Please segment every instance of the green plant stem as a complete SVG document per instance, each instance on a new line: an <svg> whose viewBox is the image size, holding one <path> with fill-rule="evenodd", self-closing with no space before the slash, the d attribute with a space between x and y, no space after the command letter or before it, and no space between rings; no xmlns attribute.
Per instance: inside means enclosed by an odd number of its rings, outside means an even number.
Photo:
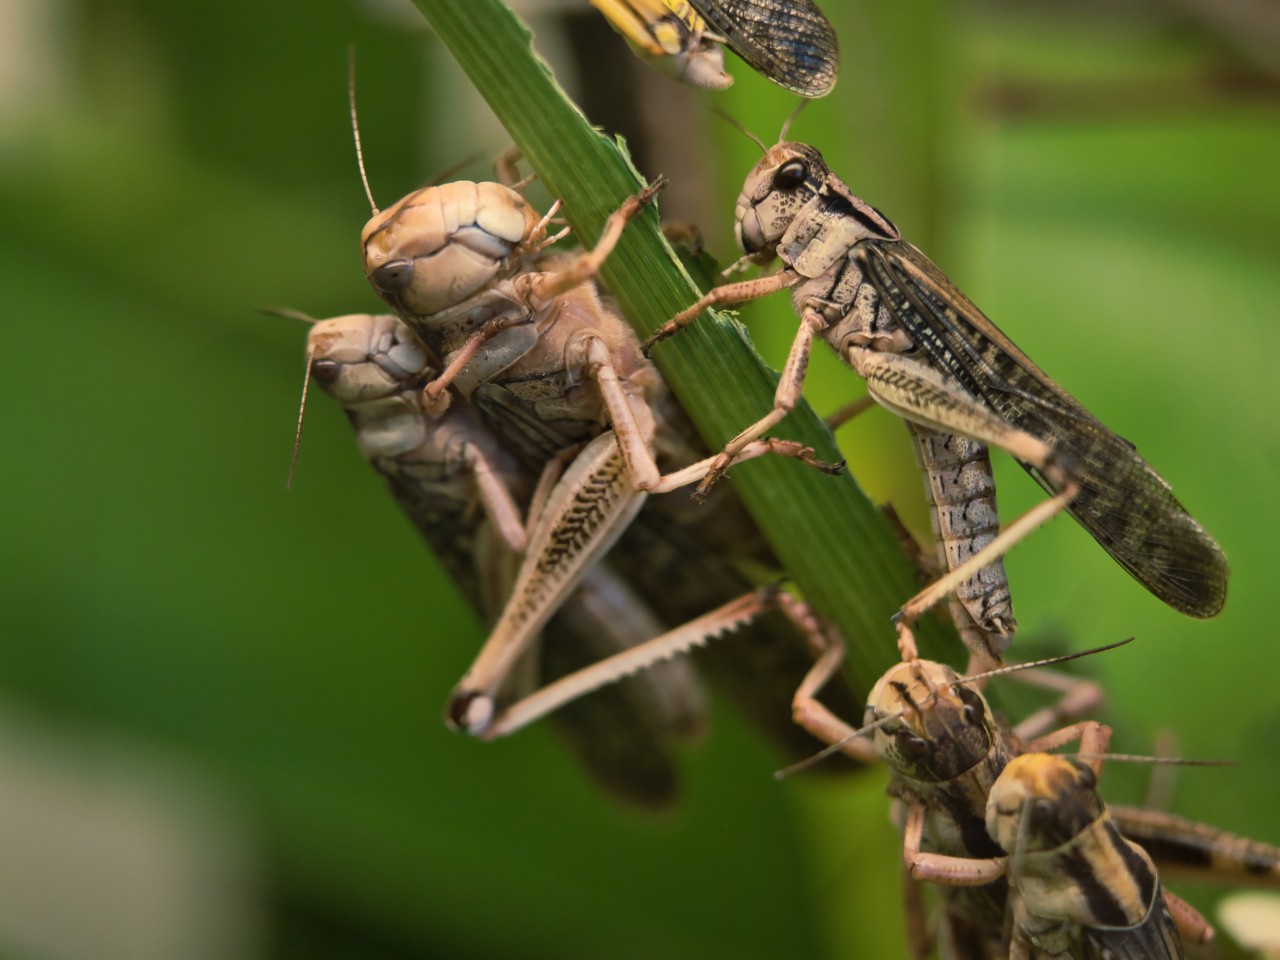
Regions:
<svg viewBox="0 0 1280 960"><path fill-rule="evenodd" d="M849 642L848 676L862 694L898 656L890 616L919 586L888 522L848 476L830 477L791 461L768 457L734 468L731 480L791 575L815 609L838 624ZM608 214L644 183L618 144L592 128L532 50L530 32L500 0L414 0L500 120L553 196L563 199L563 213L584 243L598 235ZM654 359L709 446L716 449L771 407L776 377L752 350L739 325L720 315L705 319L655 349ZM644 337L701 295L659 232L657 214L649 210L632 222L601 272L623 311ZM814 447L826 460L840 457L829 431L807 404L801 404L776 432ZM939 650L941 629L927 621L919 629L923 650Z"/></svg>

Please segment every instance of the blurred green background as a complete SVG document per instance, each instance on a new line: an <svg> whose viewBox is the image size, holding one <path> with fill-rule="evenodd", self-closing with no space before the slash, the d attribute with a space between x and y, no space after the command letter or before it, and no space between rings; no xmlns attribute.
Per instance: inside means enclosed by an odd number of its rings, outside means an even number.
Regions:
<svg viewBox="0 0 1280 960"><path fill-rule="evenodd" d="M302 372L304 330L254 310L282 303L322 316L378 307L359 270L357 232L369 213L357 178L346 113L346 44L356 44L364 148L375 195L384 205L469 154L495 155L507 142L413 8L395 3L8 0L0 61L0 274L9 358L0 384L6 413L0 620L0 955L19 957L891 957L902 953L896 858L879 772L847 785L769 778L776 761L726 710L687 766L687 801L663 819L637 819L598 796L542 725L497 744L474 744L443 730L440 710L482 632L356 452L343 416L321 398L311 408L294 492L284 490ZM1023 349L1149 459L1228 552L1234 571L1226 613L1208 624L1182 619L1148 596L1069 520L1054 521L1009 557L1024 656L1138 636L1138 643L1081 667L1105 680L1119 751L1151 751L1157 731L1175 732L1181 755L1238 759L1239 767L1179 773L1175 810L1280 843L1270 804L1280 791L1270 551L1279 526L1271 493L1280 464L1273 365L1279 360L1280 92L1265 21L1218 24L1206 3L827 2L844 54L836 93L804 112L792 133L819 146L853 189L890 215ZM529 10L542 50L594 121L627 133L645 173L672 176L662 212L700 222L714 254L732 258L731 204L757 150L706 110L718 102L768 141L794 102L734 61L737 85L723 97L694 94L643 70L585 2ZM927 523L905 431L878 410L840 434L856 478L924 531ZM795 325L784 301L746 311L761 352L779 363ZM808 395L824 411L862 392L855 375L818 356ZM1004 516L1014 516L1040 495L1016 465L997 460ZM1138 799L1148 772L1110 767L1107 796Z"/></svg>

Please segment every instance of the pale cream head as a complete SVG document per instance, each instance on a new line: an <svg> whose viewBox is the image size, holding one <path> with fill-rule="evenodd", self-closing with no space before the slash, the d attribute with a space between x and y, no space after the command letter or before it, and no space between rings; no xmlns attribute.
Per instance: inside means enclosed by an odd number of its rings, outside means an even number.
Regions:
<svg viewBox="0 0 1280 960"><path fill-rule="evenodd" d="M414 449L427 439L427 426L418 402L422 384L436 374L427 352L407 325L394 316L357 314L320 321L311 328L307 343L311 377L346 410L357 429L357 442L366 458L395 457Z"/></svg>
<svg viewBox="0 0 1280 960"><path fill-rule="evenodd" d="M381 213L376 214L361 231L365 273L376 291L403 315L425 317L463 301L515 267L508 260L539 223L540 218L519 193L499 183L459 181L416 191Z"/></svg>
<svg viewBox="0 0 1280 960"><path fill-rule="evenodd" d="M776 255L777 245L803 207L814 198L830 172L821 155L815 148L799 142L780 142L768 148L764 156L747 175L735 209L735 237L742 250L758 262L766 263Z"/></svg>

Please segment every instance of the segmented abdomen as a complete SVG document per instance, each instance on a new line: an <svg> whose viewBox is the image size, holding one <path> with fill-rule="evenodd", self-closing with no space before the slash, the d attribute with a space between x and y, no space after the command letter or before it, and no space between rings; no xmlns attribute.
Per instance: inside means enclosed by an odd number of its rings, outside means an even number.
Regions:
<svg viewBox="0 0 1280 960"><path fill-rule="evenodd" d="M987 446L970 439L909 423L920 467L923 472L939 560L947 571L953 570L988 544L1000 532L995 489ZM1016 628L1006 573L1001 559L986 565L959 585L954 594L965 615L958 618L957 626L970 649L988 649L998 657L1006 650Z"/></svg>

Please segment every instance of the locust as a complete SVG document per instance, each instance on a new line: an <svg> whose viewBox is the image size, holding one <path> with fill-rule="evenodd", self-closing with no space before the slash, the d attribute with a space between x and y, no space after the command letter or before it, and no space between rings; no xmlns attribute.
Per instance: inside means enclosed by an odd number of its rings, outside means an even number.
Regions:
<svg viewBox="0 0 1280 960"><path fill-rule="evenodd" d="M721 39L711 34L705 22L686 0L590 0L635 52L661 72L695 88L719 90L732 86L733 78L724 70L724 50Z"/></svg>
<svg viewBox="0 0 1280 960"><path fill-rule="evenodd" d="M661 71L697 88L722 89L732 84L733 78L723 71L725 45L762 76L794 93L811 98L823 97L833 89L838 73L838 44L833 27L812 0L589 0L638 53Z"/></svg>
<svg viewBox="0 0 1280 960"><path fill-rule="evenodd" d="M421 533L480 618L491 623L500 611L527 539L524 511L532 509L533 477L501 446L472 411L462 406L433 419L423 409L422 388L438 371L427 350L407 326L394 316L355 314L314 322L308 334L308 376L341 405L352 424L360 451L385 481L396 502ZM591 775L612 794L635 805L652 808L670 806L679 791L673 751L678 744L697 739L705 723L705 693L690 663L674 660L568 708L556 716L557 727ZM568 597L509 678L500 696L517 702L538 685L630 647L662 631L658 619L608 567L598 565Z"/></svg>
<svg viewBox="0 0 1280 960"><path fill-rule="evenodd" d="M1141 846L1123 836L1097 791L1100 759L1091 764L1052 754L1030 753L1013 758L994 784L986 808L987 831L1008 856L992 863L1009 878L1013 916L1009 960L1076 958L1083 960L1182 960L1184 939L1172 911L1177 910L1188 939L1204 942L1213 934L1204 921L1187 906L1163 890L1153 859Z"/></svg>
<svg viewBox="0 0 1280 960"><path fill-rule="evenodd" d="M422 389L424 410L436 416L458 401L473 407L500 442L530 470L545 477L568 461L540 509L510 597L485 646L453 694L447 716L452 725L482 738L510 733L562 702L557 694L503 711L497 694L546 619L620 536L623 540L612 563L678 637L701 639L735 629L739 635L731 655L714 648L706 653L745 710L790 752L804 754L813 744L788 721L790 697L809 663L808 644L776 591L761 591L744 569L777 570L777 560L737 499L729 495L699 509L683 498L649 497L701 477L709 462L692 426L671 397L627 322L603 302L591 279L627 224L652 196L652 188L628 199L609 219L594 248L574 255L548 252L551 215L537 215L519 192L506 184L462 181L417 190L381 213L376 211L362 233L365 272L374 288L442 361L442 372ZM785 441L761 440L743 452L748 456L777 452L828 470L808 448ZM661 469L677 462L686 467L665 473ZM572 685L576 697L592 684Z"/></svg>
<svg viewBox="0 0 1280 960"><path fill-rule="evenodd" d="M696 320L710 305L740 303L788 289L800 321L770 412L729 442L700 487L707 490L744 447L779 423L798 402L813 341L824 339L866 382L870 398L907 421L926 480L939 539L939 556L949 573L904 604L897 617L904 658L916 655L909 624L953 590L976 630L961 630L973 656L998 663L1016 628L1001 556L1031 529L1065 509L1145 588L1180 612L1202 619L1216 615L1225 603L1228 566L1221 548L1174 496L1168 483L1139 456L1134 446L1108 429L1028 358L923 253L902 238L891 220L849 190L812 146L784 140L769 148L747 176L735 210L735 235L747 261L763 265L780 258L782 267L769 276L716 287L657 331L646 343L646 350ZM999 532L988 447L1009 452L1052 496Z"/></svg>
<svg viewBox="0 0 1280 960"><path fill-rule="evenodd" d="M914 957L924 957L931 948L916 880L941 883L942 910L936 930L941 956L963 960L992 960L1009 956L1003 927L1009 900L1008 849L988 831L989 804L1013 759L1025 754L1038 756L1077 740L1081 745L1081 759L1101 757L1110 741L1110 729L1093 720L1062 721L1094 711L1102 701L1102 688L1089 681L1041 675L1035 681L1063 692L1057 703L1030 716L1011 730L1000 724L976 684L987 677L962 678L949 666L926 660L898 663L888 670L869 695L863 727L855 731L817 698L827 677L837 673L844 650L829 638L796 695L793 712L798 723L836 749L864 762L879 757L891 767L890 794L906 809L902 822L909 946ZM1280 849L1162 812L1112 805L1108 815L1127 840L1138 844L1161 872L1234 885L1274 886L1280 876ZM1169 894L1165 897L1188 935L1200 940L1207 934L1194 912ZM1095 872L1074 877L1079 884L1123 886L1129 879ZM990 677L1050 665L1057 658L993 671Z"/></svg>

